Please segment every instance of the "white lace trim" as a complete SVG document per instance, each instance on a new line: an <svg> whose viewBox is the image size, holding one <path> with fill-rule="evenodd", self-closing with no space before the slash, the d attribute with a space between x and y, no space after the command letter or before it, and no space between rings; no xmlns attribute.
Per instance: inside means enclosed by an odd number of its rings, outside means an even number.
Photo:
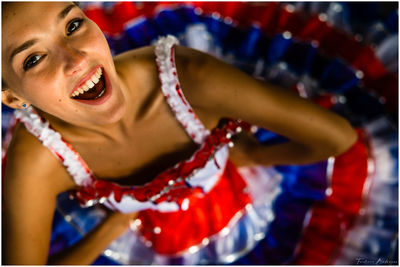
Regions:
<svg viewBox="0 0 400 267"><path fill-rule="evenodd" d="M167 101L177 118L197 145L201 144L209 133L209 132L195 115L192 108L185 98L183 94L178 92L178 87L180 91L180 85L175 64L174 53L173 46L179 43L175 36L167 35L169 36L159 38L155 48L156 60L159 70L159 77L161 81L161 88Z"/></svg>
<svg viewBox="0 0 400 267"><path fill-rule="evenodd" d="M47 147L50 151L60 159L62 163L73 178L76 184L80 186L88 186L92 181L92 176L91 172L87 166L82 160L77 152L76 152L62 140L61 135L57 132L50 128L48 121L42 121L39 115L34 111L32 107L28 108L23 110L17 110L14 112L17 119L19 119L25 126L27 130L41 141L43 145Z"/></svg>

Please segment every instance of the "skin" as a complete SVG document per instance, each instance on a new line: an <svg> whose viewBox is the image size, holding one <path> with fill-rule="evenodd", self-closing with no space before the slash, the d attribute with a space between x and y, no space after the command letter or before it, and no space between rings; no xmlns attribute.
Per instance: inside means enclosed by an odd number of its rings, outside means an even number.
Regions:
<svg viewBox="0 0 400 267"><path fill-rule="evenodd" d="M58 15L71 3L30 3L3 4L2 45L3 104L19 109L24 102L34 106L38 111L81 155L91 169L99 179L111 179L122 184L141 184L152 179L165 169L190 156L197 148L172 113L162 94L152 47L146 47L127 52L113 59L101 31L95 24L87 19L79 8L73 7L63 19L57 20ZM199 118L209 130L214 128L222 117L238 118L263 127L289 138L291 142L270 146L261 146L249 135L243 134L236 139L230 158L237 165L305 164L318 161L343 153L356 141L356 133L344 119L277 87L257 81L236 69L210 56L179 45L176 49L176 61L178 73L184 93ZM66 251L49 259L48 255L52 218L58 194L77 187L59 161L34 137L20 124L16 129L8 151L4 180L3 247L3 264L91 264L110 242L127 230L130 221L136 214L111 213L105 221L80 242ZM71 90L82 77L100 63L110 78L113 89L111 97L103 104L94 106L80 103L70 98ZM33 38L38 39L36 43L10 60L11 51L17 46ZM27 57L36 55L39 62L33 67L25 71L23 67ZM84 18L79 27L70 23L77 18Z"/></svg>

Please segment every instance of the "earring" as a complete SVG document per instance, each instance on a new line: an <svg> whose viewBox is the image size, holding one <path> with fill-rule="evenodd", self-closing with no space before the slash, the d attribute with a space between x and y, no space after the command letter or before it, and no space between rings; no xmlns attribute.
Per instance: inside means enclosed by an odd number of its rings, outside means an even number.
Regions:
<svg viewBox="0 0 400 267"><path fill-rule="evenodd" d="M22 103L22 107L24 108L27 108L27 104L25 103L26 102Z"/></svg>

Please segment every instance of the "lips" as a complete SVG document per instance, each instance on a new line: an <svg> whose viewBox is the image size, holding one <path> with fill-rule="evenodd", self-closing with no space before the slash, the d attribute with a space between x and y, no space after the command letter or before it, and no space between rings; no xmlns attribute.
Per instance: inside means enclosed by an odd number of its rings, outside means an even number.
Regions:
<svg viewBox="0 0 400 267"><path fill-rule="evenodd" d="M101 75L96 84L95 85L94 83L92 88L88 88L86 85L87 90L80 88L82 92L78 92L75 96L74 94L73 99L86 100L93 100L97 99L102 96L105 92L106 88L105 89L105 84L104 75Z"/></svg>
<svg viewBox="0 0 400 267"><path fill-rule="evenodd" d="M71 98L79 102L87 104L99 104L103 103L110 94L111 88L110 84L104 71L101 67L97 67L87 75L85 77L75 88L71 95Z"/></svg>

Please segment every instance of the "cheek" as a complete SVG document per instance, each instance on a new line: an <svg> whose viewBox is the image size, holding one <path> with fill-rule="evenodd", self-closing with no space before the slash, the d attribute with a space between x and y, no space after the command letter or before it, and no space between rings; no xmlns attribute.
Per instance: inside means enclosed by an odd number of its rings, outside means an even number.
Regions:
<svg viewBox="0 0 400 267"><path fill-rule="evenodd" d="M35 76L35 79L30 79L24 82L23 86L24 90L24 95L26 96L27 100L31 102L32 105L41 106L52 103L52 105L56 105L63 102L63 88L59 85L63 84L57 76L50 73L43 74Z"/></svg>
<svg viewBox="0 0 400 267"><path fill-rule="evenodd" d="M87 40L90 48L102 57L107 56L111 56L110 50L107 41L104 36L100 29L96 26L95 27L90 33L87 37Z"/></svg>

